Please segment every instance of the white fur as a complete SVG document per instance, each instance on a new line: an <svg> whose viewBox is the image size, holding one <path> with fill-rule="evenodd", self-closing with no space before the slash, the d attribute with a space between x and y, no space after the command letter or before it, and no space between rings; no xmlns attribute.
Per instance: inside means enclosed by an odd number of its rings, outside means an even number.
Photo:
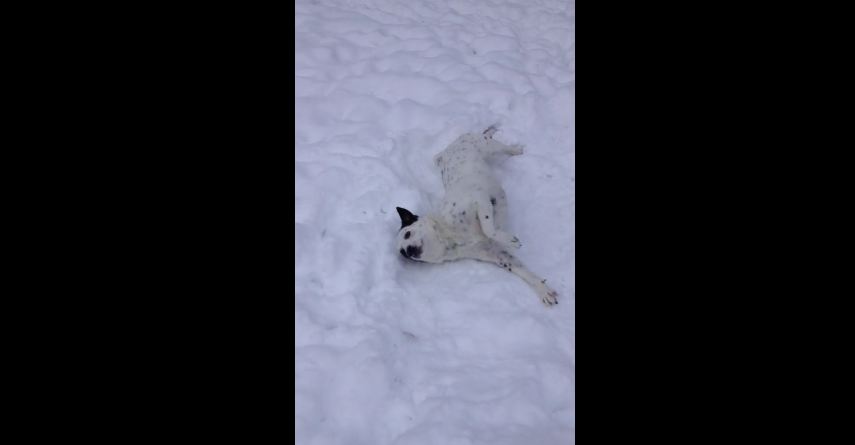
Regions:
<svg viewBox="0 0 855 445"><path fill-rule="evenodd" d="M493 263L517 275L532 287L545 305L557 304L557 293L546 285L544 280L525 268L509 251L520 248L521 244L517 237L503 230L507 212L507 202L504 190L494 176L487 160L492 157L502 155L511 156L523 154L523 147L519 145L505 145L491 138L497 130L492 126L480 134L464 134L434 157L434 163L441 169L443 182L446 192L438 212L432 215L422 216L415 222L401 228L398 234L398 249L403 254L410 249L421 249L418 257L404 255L413 260L436 263L468 258Z"/></svg>

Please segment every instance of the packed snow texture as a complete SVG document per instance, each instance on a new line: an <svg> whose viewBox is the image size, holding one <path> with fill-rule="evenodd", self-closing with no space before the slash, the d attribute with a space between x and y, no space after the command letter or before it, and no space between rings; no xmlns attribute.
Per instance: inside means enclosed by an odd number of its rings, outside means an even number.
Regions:
<svg viewBox="0 0 855 445"><path fill-rule="evenodd" d="M574 1L526 0L296 0L295 59L295 169L296 219L295 223L296 441L299 445L470 444L566 444L575 442L575 7ZM444 187L431 158L462 133L483 130L492 124L500 124L496 139L506 144L525 144L525 154L500 161L494 168L507 193L509 212L507 229L524 243L515 255L559 293L559 304L548 309L520 278L494 265L468 260L435 265L410 262L397 253L394 238L400 226L396 205L422 215L440 201Z"/></svg>

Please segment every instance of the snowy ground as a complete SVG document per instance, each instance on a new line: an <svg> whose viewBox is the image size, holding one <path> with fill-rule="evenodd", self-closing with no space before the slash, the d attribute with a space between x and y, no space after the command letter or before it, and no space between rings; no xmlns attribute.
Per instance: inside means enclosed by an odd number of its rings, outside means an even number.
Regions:
<svg viewBox="0 0 855 445"><path fill-rule="evenodd" d="M299 445L322 444L376 445L391 444L565 444L575 442L575 6L573 1L525 0L296 0L296 173L296 268L295 309L296 337L296 438ZM517 256L559 292L560 305L547 309L521 279L495 266L471 261L432 265L408 262L395 251L395 235L401 223L395 209L398 205L422 214L441 198L443 184L430 159L462 132L479 131L494 123L501 124L496 140L526 145L526 154L498 164L510 210L508 229L524 243Z"/></svg>

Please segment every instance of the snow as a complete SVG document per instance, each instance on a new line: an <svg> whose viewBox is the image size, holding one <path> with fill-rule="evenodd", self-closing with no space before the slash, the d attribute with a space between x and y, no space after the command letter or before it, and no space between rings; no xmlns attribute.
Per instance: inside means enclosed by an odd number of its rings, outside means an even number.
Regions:
<svg viewBox="0 0 855 445"><path fill-rule="evenodd" d="M575 442L575 2L540 0L296 0L295 121L295 226L296 442L300 444L566 444ZM422 214L439 202L443 191L440 176L430 159L463 132L480 131L494 123L501 125L496 140L526 145L526 153L496 165L509 201L508 229L524 243L516 256L559 293L559 305L547 309L521 279L493 265L468 260L438 265L407 262L395 250L395 235L400 225L396 205Z"/></svg>

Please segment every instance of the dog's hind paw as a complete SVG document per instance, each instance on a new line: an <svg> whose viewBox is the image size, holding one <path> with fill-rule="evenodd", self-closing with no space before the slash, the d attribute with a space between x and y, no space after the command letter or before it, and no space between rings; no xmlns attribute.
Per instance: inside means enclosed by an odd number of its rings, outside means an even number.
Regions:
<svg viewBox="0 0 855 445"><path fill-rule="evenodd" d="M515 249L520 249L522 245L518 238L516 236L512 236L507 239L503 240L506 245Z"/></svg>
<svg viewBox="0 0 855 445"><path fill-rule="evenodd" d="M498 130L497 126L494 124L495 125L491 125L485 130L484 130L482 134L488 139L491 139L492 137Z"/></svg>

